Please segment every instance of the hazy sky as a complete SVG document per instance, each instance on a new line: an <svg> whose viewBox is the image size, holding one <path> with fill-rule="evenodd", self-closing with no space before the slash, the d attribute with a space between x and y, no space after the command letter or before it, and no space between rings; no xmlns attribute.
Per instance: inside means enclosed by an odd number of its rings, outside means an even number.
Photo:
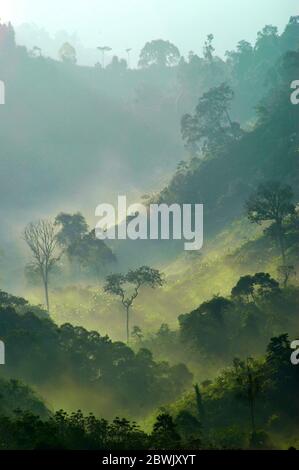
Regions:
<svg viewBox="0 0 299 470"><path fill-rule="evenodd" d="M176 44L184 55L190 50L201 52L204 39L207 34L214 33L217 53L221 55L228 49L233 48L240 39L254 41L257 32L266 24L275 24L282 30L291 15L299 14L299 0L294 0L1 0L0 7L0 17L4 20L11 20L16 26L25 22L34 23L46 29L53 35L59 30L65 30L70 33L77 32L83 44L88 47L93 48L98 45L109 45L117 55L125 56L124 50L129 47L133 47L135 58L146 41L157 38L168 39Z"/></svg>

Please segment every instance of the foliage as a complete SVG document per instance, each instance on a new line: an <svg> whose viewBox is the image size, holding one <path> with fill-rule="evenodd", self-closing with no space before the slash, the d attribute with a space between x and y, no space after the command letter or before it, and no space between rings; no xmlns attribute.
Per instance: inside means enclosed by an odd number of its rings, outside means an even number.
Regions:
<svg viewBox="0 0 299 470"><path fill-rule="evenodd" d="M135 270L130 270L126 275L120 274L115 274L109 275L106 279L106 283L104 287L104 291L110 294L120 297L122 304L126 311L127 323L127 342L129 342L130 331L129 320L129 310L132 306L139 293L140 288L143 286L147 286L154 289L163 285L164 281L163 277L158 270L147 266L143 266Z"/></svg>
<svg viewBox="0 0 299 470"><path fill-rule="evenodd" d="M229 114L229 108L234 95L232 89L224 83L219 86L212 88L200 98L196 107L194 115L187 114L183 116L181 124L183 141L184 140L188 149L195 155L201 152L205 155L217 155L226 146L232 141L238 139L242 136L242 132L238 123L232 121Z"/></svg>
<svg viewBox="0 0 299 470"><path fill-rule="evenodd" d="M55 224L59 229L57 236L58 243L62 247L71 263L76 266L79 266L80 270L95 277L99 280L104 273L106 268L115 262L116 258L112 251L103 240L97 239L95 233L94 229L90 231L87 222L80 212L74 214L60 213L55 219Z"/></svg>
<svg viewBox="0 0 299 470"><path fill-rule="evenodd" d="M148 67L154 65L161 67L172 66L177 64L180 57L180 53L177 47L169 41L165 41L161 39L157 39L146 43L140 54L139 63L139 67Z"/></svg>
<svg viewBox="0 0 299 470"><path fill-rule="evenodd" d="M86 396L98 396L92 407L97 410L102 408L101 404L110 396L106 410L107 415L113 410L126 410L129 415L143 415L151 410L176 398L187 388L192 379L192 375L184 364L172 366L165 362L156 362L149 350L141 349L136 353L119 341L114 343L106 336L102 336L97 332L66 324L59 327L48 319L42 319L29 312L19 316L12 306L0 308L0 336L9 352L6 364L1 371L6 377L14 377L45 391L55 385L56 393L63 395L67 383L71 383L76 390L76 404L85 403Z"/></svg>

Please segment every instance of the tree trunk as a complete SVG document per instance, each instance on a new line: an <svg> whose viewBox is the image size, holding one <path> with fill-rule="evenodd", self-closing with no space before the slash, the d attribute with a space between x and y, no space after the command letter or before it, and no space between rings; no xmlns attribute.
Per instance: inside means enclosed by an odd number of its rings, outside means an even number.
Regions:
<svg viewBox="0 0 299 470"><path fill-rule="evenodd" d="M255 435L256 433L255 421L254 410L254 400L252 399L250 399L250 406L251 420L252 430L252 434Z"/></svg>
<svg viewBox="0 0 299 470"><path fill-rule="evenodd" d="M283 264L285 267L286 263L286 258L285 254L284 241L283 232L281 224L278 224L278 233L279 245L280 247Z"/></svg>
<svg viewBox="0 0 299 470"><path fill-rule="evenodd" d="M47 310L50 315L49 301L48 284L48 282L47 275L44 280L45 297Z"/></svg>
<svg viewBox="0 0 299 470"><path fill-rule="evenodd" d="M129 307L127 307L126 310L126 328L127 340L127 344L129 344L130 335L129 328Z"/></svg>

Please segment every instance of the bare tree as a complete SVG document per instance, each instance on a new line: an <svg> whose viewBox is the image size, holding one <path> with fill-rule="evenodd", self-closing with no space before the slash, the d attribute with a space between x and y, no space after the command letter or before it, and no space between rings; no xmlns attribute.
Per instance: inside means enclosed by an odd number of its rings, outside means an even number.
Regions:
<svg viewBox="0 0 299 470"><path fill-rule="evenodd" d="M55 265L61 257L61 253L57 255L57 240L55 224L51 221L47 220L41 220L37 222L28 224L24 231L24 238L31 251L33 259L32 266L39 274L42 280L45 292L45 299L48 312L50 311L49 304L49 276Z"/></svg>

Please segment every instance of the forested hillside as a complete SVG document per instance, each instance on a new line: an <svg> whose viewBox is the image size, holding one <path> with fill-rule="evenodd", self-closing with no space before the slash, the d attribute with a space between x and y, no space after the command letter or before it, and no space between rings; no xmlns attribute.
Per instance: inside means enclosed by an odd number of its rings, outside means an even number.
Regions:
<svg viewBox="0 0 299 470"><path fill-rule="evenodd" d="M0 192L1 202L0 261L0 340L5 350L5 364L0 366L0 449L285 449L298 446L298 406L296 398L299 376L294 341L298 339L299 283L299 105L291 104L291 83L299 77L299 17L292 17L282 33L270 24L258 32L255 44L242 40L222 58L215 51L213 34L208 36L199 53L191 52L184 58L175 44L159 39L148 42L141 51L137 69L116 55L105 67L105 48L99 48L103 59L92 67L78 66L75 47L62 43L58 61L44 56L38 45L31 51L16 43L13 25L0 23L0 79L5 81L5 105L0 107ZM186 251L182 240L99 240L95 226L95 207L102 202L114 202L124 193L130 201L143 203L148 211L151 204L204 204L204 242L201 251ZM126 215L125 222L136 219L138 212Z"/></svg>

